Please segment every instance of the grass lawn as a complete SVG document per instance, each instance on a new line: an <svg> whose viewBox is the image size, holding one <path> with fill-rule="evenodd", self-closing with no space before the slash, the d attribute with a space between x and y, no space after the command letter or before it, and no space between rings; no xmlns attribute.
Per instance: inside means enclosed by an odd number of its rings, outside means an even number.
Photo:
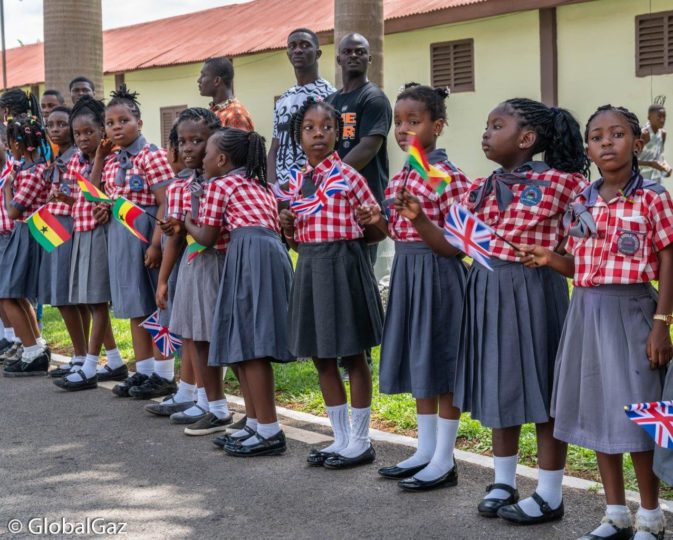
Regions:
<svg viewBox="0 0 673 540"><path fill-rule="evenodd" d="M322 416L327 416L318 384L317 375L311 362L296 362L289 364L275 366L277 403L285 407ZM372 425L376 428L405 435L416 436L415 404L410 395L399 395L393 396L378 394L378 370L379 348L373 350L374 361ZM490 456L490 430L483 427L466 413L461 420L457 445L460 449ZM66 355L71 354L71 345L63 323L57 310L48 306L44 311L44 335L53 350ZM600 482L595 454L591 451L570 445L566 469L567 474ZM534 425L525 425L522 430L520 442L520 463L536 466L536 442ZM133 359L129 322L113 320L113 326L118 345L124 359ZM624 466L627 489L638 490L630 457L626 456ZM238 384L230 373L225 383L227 393L238 394ZM662 498L673 498L673 489L663 486Z"/></svg>

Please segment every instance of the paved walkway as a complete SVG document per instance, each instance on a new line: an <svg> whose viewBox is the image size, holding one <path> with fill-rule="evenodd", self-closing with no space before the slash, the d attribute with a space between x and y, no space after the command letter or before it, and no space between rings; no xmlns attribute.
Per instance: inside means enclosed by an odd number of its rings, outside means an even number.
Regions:
<svg viewBox="0 0 673 540"><path fill-rule="evenodd" d="M576 538L599 522L603 502L597 494L566 489L566 519L553 524L524 528L478 517L475 507L486 485L493 480L491 470L459 461L459 486L421 494L407 494L376 474L376 466L395 463L409 453L408 447L376 442L378 457L375 465L347 471L333 471L306 467L305 457L311 444L324 438L324 428L281 418L288 427L289 449L285 456L244 460L228 457L212 445L209 437L189 437L163 419L144 413L143 402L118 398L103 388L74 394L63 393L44 378L14 379L0 377L0 533L5 538L9 520L19 519L25 529L15 537L27 538L25 526L32 517L47 518L48 522L78 522L99 517L108 523L126 522L127 538L294 538L312 538L565 539ZM534 482L521 478L519 488L526 494L534 488Z"/></svg>

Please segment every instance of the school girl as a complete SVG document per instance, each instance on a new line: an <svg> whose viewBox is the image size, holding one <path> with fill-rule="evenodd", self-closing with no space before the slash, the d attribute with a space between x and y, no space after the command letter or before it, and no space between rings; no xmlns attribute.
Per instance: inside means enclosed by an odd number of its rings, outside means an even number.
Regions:
<svg viewBox="0 0 673 540"><path fill-rule="evenodd" d="M52 305L58 309L64 322L74 350L70 365L77 364L82 365L86 356L87 342L91 317L87 308L74 306L69 300L69 279L72 248L72 241L67 241L50 253L43 251L41 255L37 303L44 305ZM45 171L45 180L49 188L47 208L65 230L72 236L73 229L72 206L75 200L74 196L76 183L75 178L66 178L67 165L77 149L73 144L69 122L70 109L66 107L56 107L46 119L46 130L50 142L58 151ZM65 371L58 369L51 372L51 376L62 376Z"/></svg>
<svg viewBox="0 0 673 540"><path fill-rule="evenodd" d="M380 241L385 235L375 226L360 226L357 222L355 212L358 207L378 207L376 201L363 177L349 165L342 162L334 149L341 132L341 115L330 105L310 97L292 118L293 145L300 145L308 159L301 188L293 197L295 201L312 196L332 173L341 176L348 186L347 192L324 198L323 208L317 213L296 215L287 209L281 210L281 223L286 241L299 254L289 307L289 327L290 351L297 357L312 357L318 373L320 385L335 438L334 443L325 448L311 450L307 459L309 464L337 469L373 462L376 453L368 438L371 409L371 374L364 355L365 349L379 345L381 338L383 312L376 282L366 251L366 242ZM340 356L349 374L352 403L352 426L349 416L345 390L336 362Z"/></svg>
<svg viewBox="0 0 673 540"><path fill-rule="evenodd" d="M643 145L637 116L624 108L607 105L598 109L589 119L585 133L588 154L603 176L584 190L570 207L567 250L572 256L563 256L540 247L528 249L529 255L522 260L531 267L548 266L574 279L575 288L558 350L551 412L555 419L554 435L561 440L595 450L608 504L605 517L596 529L581 538L590 540L633 538L637 540L664 539L665 518L658 502L659 483L652 469L654 441L624 414L624 405L661 400L664 367L673 356L670 334L673 308L673 200L668 192L657 183L643 179L639 169L637 156ZM622 455L630 451L639 487L641 503L633 530L630 512L625 503ZM659 279L659 295L649 282Z"/></svg>
<svg viewBox="0 0 673 540"><path fill-rule="evenodd" d="M214 131L219 128L219 121L212 111L201 108L190 108L182 111L175 123L174 156L176 179L168 186L166 194L167 203L166 222L162 227L166 237L156 296L157 304L168 317L164 324L170 327L172 315L172 306L178 306L181 311L193 304L176 304L174 299L181 273L179 269L184 256L185 243L184 219L185 213L191 209L191 197L193 192L187 188L201 178L207 140ZM198 359L191 333L183 334L184 328L177 332L183 339L182 351L181 378L177 393L166 398L160 406L148 405L145 410L170 417L171 423L184 424L192 424L203 418L208 412L208 401L202 377L202 371L197 364ZM185 314L184 320L193 321L193 314ZM198 267L203 260L194 262ZM212 315L212 299L209 313ZM193 270L191 266L184 272ZM184 202L190 203L188 208Z"/></svg>
<svg viewBox="0 0 673 540"><path fill-rule="evenodd" d="M468 274L459 345L454 405L492 429L495 482L487 487L485 496L478 506L479 513L486 517L500 516L521 524L539 523L563 517L562 482L566 445L553 437L553 423L549 414L556 352L568 305L568 288L564 277L549 268L525 268L518 259L519 248L540 244L555 250L563 241L561 220L572 198L585 187L588 165L579 126L570 113L529 99L515 98L501 103L489 115L481 145L486 157L502 166L488 177L476 179L460 202L494 230L495 235L491 242L491 271L475 261ZM521 424L536 423L538 443L538 485L535 493L517 504L516 475L518 444ZM433 225L418 231L435 250L447 245L441 230ZM545 161L533 161L533 156L543 152Z"/></svg>
<svg viewBox="0 0 673 540"><path fill-rule="evenodd" d="M196 225L188 213L185 225L196 241L205 245L214 245L224 229L230 238L219 287L212 325L212 339L208 360L210 366L238 365L238 375L243 389L247 417L257 420L256 428L246 427L242 435L232 435L224 445L226 454L240 457L279 454L286 450L286 440L276 417L272 361L284 363L294 360L287 347L287 311L293 271L289 256L281 241L278 212L275 197L266 182L266 150L263 138L259 134L234 128L226 128L217 132L209 139L204 162L205 175L211 177Z"/></svg>
<svg viewBox="0 0 673 540"><path fill-rule="evenodd" d="M40 336L35 313L29 300L36 298L41 249L31 234L25 220L46 202L49 187L44 178L44 171L47 165L45 158L49 153L45 130L36 117L22 114L9 122L7 130L8 143L15 158L21 161L13 178L8 178L2 187L7 218L12 222L11 234L0 254L0 301L13 329L23 344L21 356L11 363L5 362L3 375L11 377L46 375L49 364L49 355L45 343ZM11 229L5 224L4 230Z"/></svg>
<svg viewBox="0 0 673 540"><path fill-rule="evenodd" d="M380 392L388 394L411 393L416 400L418 429L418 449L412 456L395 465L379 469L379 474L387 478L400 479L399 486L408 491L426 490L446 485L456 485L457 475L453 453L461 411L453 406L453 395L456 359L465 286L466 269L457 255L438 256L424 243L411 222L421 214L414 212L414 204L390 208L386 232L395 242L395 255L392 268L388 305L383 331L380 368ZM443 226L450 207L469 187L469 179L450 162L444 149L435 147L446 121L446 90L411 83L398 95L394 110L395 137L401 149L407 151L413 138L424 149L429 162L452 177L450 183L440 195L414 170L407 165L392 178L386 189L385 200L392 204L398 191L403 190L423 207L423 215L439 227ZM377 222L381 228L387 224L377 211L358 210L361 223Z"/></svg>
<svg viewBox="0 0 673 540"><path fill-rule="evenodd" d="M53 382L58 386L69 391L83 390L97 387L97 382L111 380L120 381L128 377L128 371L117 347L110 321L108 305L111 299L107 250L107 225L99 225L92 214L96 203L87 202L77 183L78 175L90 180L94 160L104 136L104 121L105 107L103 103L89 96L84 96L75 103L70 113L69 126L77 150L67 163L64 179L71 191L73 228L72 245L67 288L69 304L91 313L93 322L86 346L86 356L72 361L70 365L51 371L50 375L64 378ZM107 363L99 366L100 351L104 344L106 351Z"/></svg>
<svg viewBox="0 0 673 540"><path fill-rule="evenodd" d="M155 292L161 256L161 231L155 216L163 214L165 202L164 194L166 185L173 177L165 151L146 141L141 132L142 120L136 93L129 92L125 85L121 85L118 91L112 93L105 112L105 125L107 140L96 155L91 175L94 185L102 184L112 199L124 197L145 211L135 219L135 227L150 243L145 243L134 236L116 219L111 220L108 231L108 250L110 285L114 317L130 320L133 345L136 362L136 373L115 387L112 392L121 397L129 396L131 388L147 383L157 387L156 395L169 395L177 390L174 378L174 359L163 359L152 343L151 335L138 325L156 310ZM94 211L98 223L107 223L110 219L109 205L98 205ZM111 151L113 156L109 161L105 159ZM112 152L113 145L119 148Z"/></svg>

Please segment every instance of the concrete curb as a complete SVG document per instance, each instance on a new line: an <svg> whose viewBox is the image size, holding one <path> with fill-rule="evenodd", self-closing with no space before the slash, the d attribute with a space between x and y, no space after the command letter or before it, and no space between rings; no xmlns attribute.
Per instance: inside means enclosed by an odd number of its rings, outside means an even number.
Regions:
<svg viewBox="0 0 673 540"><path fill-rule="evenodd" d="M417 439L410 437L382 431L370 428L370 436L372 440L415 448L417 447ZM278 414L287 418L319 426L330 427L329 419L279 406L277 406ZM564 475L562 484L567 487L604 494L602 485L596 482ZM493 469L492 459L487 456L455 449L455 455L458 460L483 467ZM537 480L537 469L519 464L517 468L517 474L530 479ZM640 501L638 492L626 490L626 500L639 505ZM240 396L226 394L228 402L241 406L245 405L243 400ZM62 355L52 353L52 362L59 364L68 363L70 359ZM666 512L673 512L673 501L660 499L660 505Z"/></svg>

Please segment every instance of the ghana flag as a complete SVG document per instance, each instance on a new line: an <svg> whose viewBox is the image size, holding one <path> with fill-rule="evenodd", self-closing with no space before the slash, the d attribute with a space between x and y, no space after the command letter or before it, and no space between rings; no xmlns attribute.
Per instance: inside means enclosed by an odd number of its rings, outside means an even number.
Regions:
<svg viewBox="0 0 673 540"><path fill-rule="evenodd" d="M49 253L68 240L72 236L68 232L49 211L45 205L30 216L26 221L30 231L34 238L42 248Z"/></svg>
<svg viewBox="0 0 673 540"><path fill-rule="evenodd" d="M144 242L149 243L147 239L135 228L135 220L145 211L123 197L119 197L114 203L112 207L112 216L116 219L123 225L135 236Z"/></svg>
<svg viewBox="0 0 673 540"><path fill-rule="evenodd" d="M427 181L430 185L437 193L441 194L451 180L451 176L430 164L424 150L419 143L415 136L408 148L408 162L411 168L417 171L423 179Z"/></svg>
<svg viewBox="0 0 673 540"><path fill-rule="evenodd" d="M86 200L90 202L113 202L108 196L80 174L80 173L75 172L77 182Z"/></svg>
<svg viewBox="0 0 673 540"><path fill-rule="evenodd" d="M187 250L187 263L190 264L199 254L207 249L207 247L202 245L195 241L195 239L189 234L185 237L188 245Z"/></svg>

